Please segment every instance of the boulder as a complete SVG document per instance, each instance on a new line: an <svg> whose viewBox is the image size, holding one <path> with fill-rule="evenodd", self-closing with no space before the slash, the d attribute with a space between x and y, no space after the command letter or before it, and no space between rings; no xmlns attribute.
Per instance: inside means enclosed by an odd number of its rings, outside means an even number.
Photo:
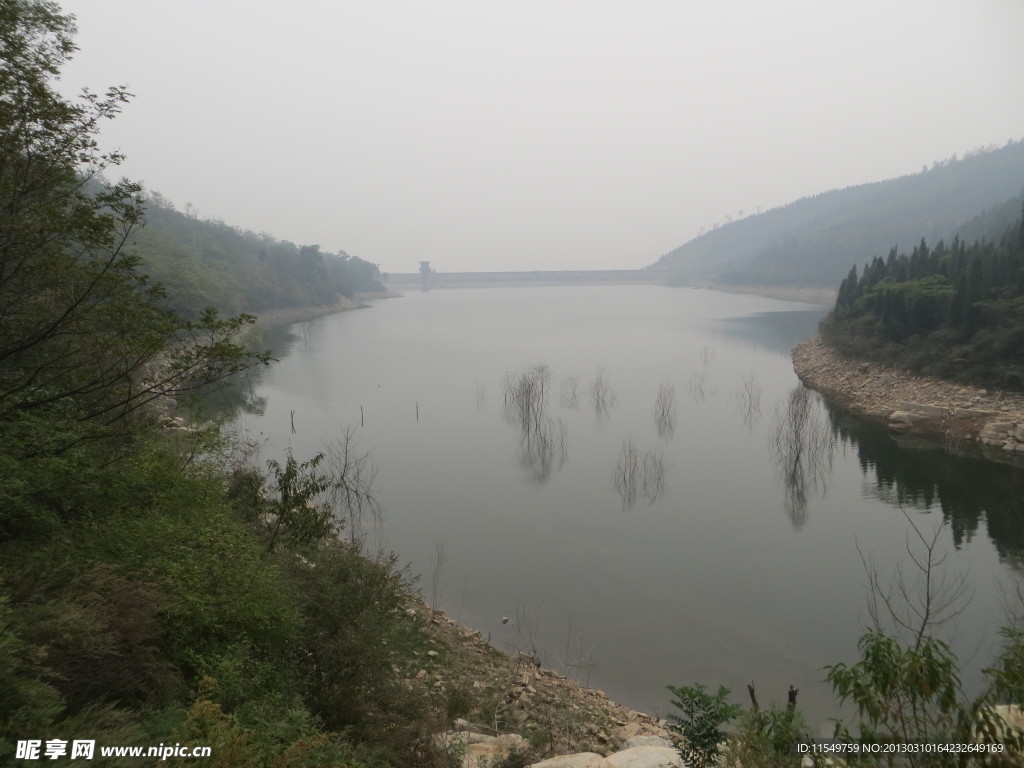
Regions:
<svg viewBox="0 0 1024 768"><path fill-rule="evenodd" d="M668 740L659 736L653 735L638 735L629 739L622 744L621 750L626 750L637 747L666 747L674 750L673 744Z"/></svg>
<svg viewBox="0 0 1024 768"><path fill-rule="evenodd" d="M516 734L505 734L494 736L468 731L457 731L440 734L437 738L437 743L451 754L462 754L462 768L482 768L500 763L513 751L525 752L528 748L528 744L524 738Z"/></svg>
<svg viewBox="0 0 1024 768"><path fill-rule="evenodd" d="M909 412L928 417L941 417L948 414L948 410L945 408L904 401L900 403L899 410Z"/></svg>
<svg viewBox="0 0 1024 768"><path fill-rule="evenodd" d="M615 768L604 758L596 753L588 752L551 758L531 765L529 768Z"/></svg>
<svg viewBox="0 0 1024 768"><path fill-rule="evenodd" d="M524 752L528 749L528 744L524 738L516 734L509 734L493 737L474 734L466 748L466 752L463 762L463 768L475 768L495 765L501 762L513 751Z"/></svg>
<svg viewBox="0 0 1024 768"><path fill-rule="evenodd" d="M623 741L627 741L637 736L644 735L645 733L645 728L641 723L635 722L631 722L622 727L618 734Z"/></svg>
<svg viewBox="0 0 1024 768"><path fill-rule="evenodd" d="M988 436L1005 435L1016 429L1016 425L1013 421L995 420L986 423L982 430L982 434Z"/></svg>
<svg viewBox="0 0 1024 768"><path fill-rule="evenodd" d="M892 412L889 416L890 426L895 425L912 425L924 420L926 417L909 411L899 410Z"/></svg>
<svg viewBox="0 0 1024 768"><path fill-rule="evenodd" d="M606 758L606 762L614 768L685 768L685 764L679 754L674 748L657 746L638 746L615 753Z"/></svg>
<svg viewBox="0 0 1024 768"><path fill-rule="evenodd" d="M996 414L994 412L975 409L963 408L955 408L953 413L954 418L977 418L990 417Z"/></svg>
<svg viewBox="0 0 1024 768"><path fill-rule="evenodd" d="M996 705L993 709L1003 720L1009 729L1024 729L1024 710L1020 706L1012 705Z"/></svg>

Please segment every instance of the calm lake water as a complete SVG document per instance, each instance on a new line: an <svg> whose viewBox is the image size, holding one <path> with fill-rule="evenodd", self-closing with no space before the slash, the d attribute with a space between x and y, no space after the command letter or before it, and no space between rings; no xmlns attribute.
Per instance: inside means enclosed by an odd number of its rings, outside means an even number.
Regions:
<svg viewBox="0 0 1024 768"><path fill-rule="evenodd" d="M647 285L433 291L375 303L371 309L325 317L293 329L299 337L255 388L262 412L241 419L249 433L267 439L262 458L279 458L288 447L305 459L352 426L361 449L373 452L385 518L370 544L382 543L420 574L423 593L463 623L481 630L499 648L537 649L545 664L605 690L612 699L653 714L670 708L665 685L726 684L739 704L747 704L745 683L755 681L762 704L784 702L788 684L800 688L800 706L815 727L842 712L823 679L823 665L856 660L856 641L869 622L861 551L886 575L901 563L907 574L907 524L901 505L926 535L945 523L939 538L947 575L974 591L970 604L946 629L968 671L991 662L1005 614L1001 595L1016 576L1024 546L1021 472L924 447L900 448L883 428L833 411L816 396L801 401L788 350L817 327L823 308L757 297ZM536 365L547 365L546 404L525 432L521 412L507 406L503 385ZM675 404L657 419L658 394ZM594 401L594 381L606 384L604 403ZM979 673L966 671L965 680L977 686Z"/></svg>

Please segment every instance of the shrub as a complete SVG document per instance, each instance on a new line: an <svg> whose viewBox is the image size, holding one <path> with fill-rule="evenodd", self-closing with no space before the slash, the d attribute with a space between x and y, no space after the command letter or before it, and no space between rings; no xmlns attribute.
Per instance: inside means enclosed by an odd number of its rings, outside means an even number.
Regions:
<svg viewBox="0 0 1024 768"><path fill-rule="evenodd" d="M743 710L737 705L725 703L730 691L726 686L720 686L715 696L707 693L703 684L697 684L693 687L666 687L676 698L671 701L672 705L681 711L682 715L669 714L670 726L682 734L688 743L699 765L707 765L718 753L718 745L725 740L726 734L721 729L724 724L740 715Z"/></svg>
<svg viewBox="0 0 1024 768"><path fill-rule="evenodd" d="M750 710L742 715L736 732L732 735L724 752L725 765L741 765L745 768L789 768L798 763L798 758L794 758L796 744L809 741L810 736L805 723L798 710L788 707L783 710Z"/></svg>

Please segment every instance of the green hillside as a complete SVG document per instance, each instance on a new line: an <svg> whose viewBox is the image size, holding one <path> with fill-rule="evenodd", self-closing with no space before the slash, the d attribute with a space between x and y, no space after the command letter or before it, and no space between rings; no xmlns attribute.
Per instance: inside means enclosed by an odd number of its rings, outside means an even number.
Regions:
<svg viewBox="0 0 1024 768"><path fill-rule="evenodd" d="M836 307L821 325L822 339L843 353L946 378L1012 389L1024 389L1024 217L1020 214L1024 194L971 220L961 231L979 238L970 244L956 236L949 245L942 241L929 246L923 238L910 254L892 249L887 258L876 257L859 272L854 266L839 287ZM1011 209L1018 215L1006 224Z"/></svg>
<svg viewBox="0 0 1024 768"><path fill-rule="evenodd" d="M212 223L188 222L150 203L151 226L140 233L146 204L136 183L98 184L123 158L97 151L96 127L129 100L123 87L68 102L52 86L73 50L74 22L51 3L0 0L0 436L0 761L1 765L207 765L222 768L374 768L451 766L432 735L465 711L446 687L435 692L406 683L430 652L424 621L408 611L413 583L390 557L362 558L358 526L346 512L358 500L362 512L375 503L363 457L342 437L332 451L302 464L288 455L264 462L211 429L178 428L166 416L165 406L269 359L245 350L238 340L251 315L225 320L208 311L193 320L175 314L144 271L172 271L195 292L185 301L170 297L190 310L205 303L256 309L288 302L325 301L358 283L345 273L349 260L254 237ZM210 277L239 267L247 259L237 292ZM280 292L265 289L270 275L281 281Z"/></svg>
<svg viewBox="0 0 1024 768"><path fill-rule="evenodd" d="M1001 204L1024 188L1024 141L1017 141L1000 148L946 161L914 175L822 193L761 214L736 221L698 237L663 256L657 264L668 269L672 284L709 281L727 284L832 287L840 281L853 263L888 252L893 246L906 248L924 237L929 241L948 240L973 216L983 210Z"/></svg>
<svg viewBox="0 0 1024 768"><path fill-rule="evenodd" d="M355 293L384 290L376 265L345 253L323 253L317 245L300 246L262 234L244 231L215 220L203 220L178 212L171 203L157 193L151 193L145 200L144 226L133 235L132 249L141 258L143 270L166 289L168 306L186 317L194 318L206 307L213 306L223 314L245 312L258 315L269 310L312 305L331 305L342 295L350 297Z"/></svg>

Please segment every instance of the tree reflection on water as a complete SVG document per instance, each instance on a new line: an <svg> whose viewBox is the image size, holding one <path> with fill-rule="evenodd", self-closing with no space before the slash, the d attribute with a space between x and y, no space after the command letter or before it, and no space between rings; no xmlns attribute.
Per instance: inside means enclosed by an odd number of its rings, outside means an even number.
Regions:
<svg viewBox="0 0 1024 768"><path fill-rule="evenodd" d="M856 449L865 480L865 490L880 499L895 506L939 511L948 523L954 546L958 548L976 536L980 530L986 530L1002 561L1024 572L1024 467L983 458L980 446L963 446L961 451L946 450L943 442L893 434L884 423L852 416L825 401L825 410L836 438Z"/></svg>
<svg viewBox="0 0 1024 768"><path fill-rule="evenodd" d="M813 493L825 493L831 474L836 443L829 421L817 405L817 394L801 385L791 390L787 398L775 407L769 434L769 451L785 490L786 510L794 527L799 529L806 523L808 498Z"/></svg>
<svg viewBox="0 0 1024 768"><path fill-rule="evenodd" d="M622 499L623 510L631 509L640 497L653 504L665 493L665 461L661 452L655 449L649 449L642 455L630 435L623 442L619 457L613 472L613 485Z"/></svg>

